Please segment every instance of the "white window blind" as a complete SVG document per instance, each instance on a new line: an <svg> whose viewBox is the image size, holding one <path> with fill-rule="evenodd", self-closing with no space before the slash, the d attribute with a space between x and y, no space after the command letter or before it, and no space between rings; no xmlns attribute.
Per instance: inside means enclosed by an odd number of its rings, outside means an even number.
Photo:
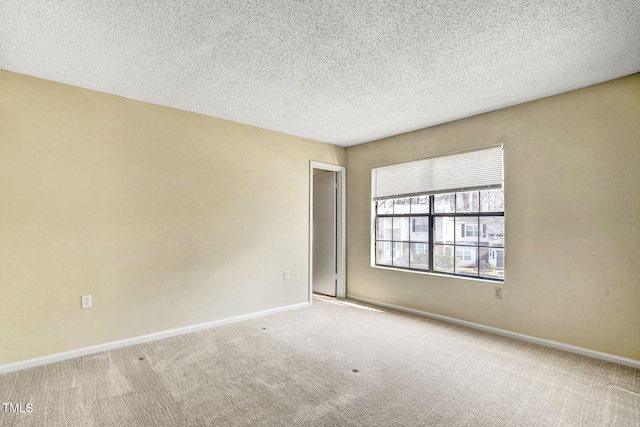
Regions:
<svg viewBox="0 0 640 427"><path fill-rule="evenodd" d="M400 164L379 167L372 169L372 198L375 200L394 197L467 191L502 187L503 177L503 168L502 145L456 154L424 159Z"/></svg>

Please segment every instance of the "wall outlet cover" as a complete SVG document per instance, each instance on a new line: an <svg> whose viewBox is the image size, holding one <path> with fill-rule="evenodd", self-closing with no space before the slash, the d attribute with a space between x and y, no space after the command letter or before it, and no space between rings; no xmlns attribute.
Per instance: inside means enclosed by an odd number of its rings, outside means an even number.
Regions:
<svg viewBox="0 0 640 427"><path fill-rule="evenodd" d="M92 306L92 296L90 295L83 295L81 298L81 308L85 309L86 308L91 308Z"/></svg>

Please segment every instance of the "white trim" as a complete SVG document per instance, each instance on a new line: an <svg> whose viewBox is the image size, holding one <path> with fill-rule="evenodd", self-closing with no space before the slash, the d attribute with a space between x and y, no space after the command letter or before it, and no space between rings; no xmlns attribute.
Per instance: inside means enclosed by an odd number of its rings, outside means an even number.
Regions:
<svg viewBox="0 0 640 427"><path fill-rule="evenodd" d="M336 291L336 297L341 298L346 298L346 167L313 161L310 161L309 178L309 278L309 292L308 297L310 306L312 304L313 292L313 169L319 169L333 171L337 174L338 191L337 208L338 212L337 237L337 267L338 273Z"/></svg>
<svg viewBox="0 0 640 427"><path fill-rule="evenodd" d="M476 323L422 311L403 307L351 295L347 295L347 298L378 306L408 313L438 320L463 326L511 338L577 354L634 368L640 369L640 360L631 359L611 354L588 349L559 342L531 336L498 328L483 325Z"/></svg>
<svg viewBox="0 0 640 427"><path fill-rule="evenodd" d="M39 366L107 351L129 346L136 345L208 329L228 324L265 316L281 312L307 307L309 306L309 302L305 302L296 304L228 318L203 323L125 339L63 352L48 355L31 359L0 365L0 375Z"/></svg>

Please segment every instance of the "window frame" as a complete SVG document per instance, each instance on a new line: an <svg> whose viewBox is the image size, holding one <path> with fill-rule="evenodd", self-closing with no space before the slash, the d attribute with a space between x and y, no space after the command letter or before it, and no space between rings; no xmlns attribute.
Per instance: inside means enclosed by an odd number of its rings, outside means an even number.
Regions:
<svg viewBox="0 0 640 427"><path fill-rule="evenodd" d="M482 249L491 250L503 250L502 258L504 263L505 244L504 239L504 227L502 237L503 241L501 247L482 245L480 240L488 238L489 234L486 224L482 224L481 219L485 217L504 217L504 199L503 202L502 211L483 212L480 204L477 211L469 212L457 212L457 198L459 194L464 192L445 193L454 195L455 209L451 212L442 212L436 213L435 204L435 194L421 195L421 197L428 197L428 211L424 213L413 213L411 208L413 204L410 198L410 208L408 213L395 213L393 207L390 213L378 214L378 203L391 201L393 205L395 199L402 199L406 197L390 197L372 201L372 220L373 224L372 241L372 255L371 266L376 268L393 269L416 273L442 275L466 279L504 283L505 268L503 263L501 277L492 277L485 275L481 275L480 266L480 254ZM410 236L412 222L409 218L409 240L394 240L393 234L390 240L379 239L379 234L378 226L380 218L403 218L426 217L428 220L428 242L420 241L412 241ZM395 265L393 254L390 259L390 264L379 264L377 255L378 247L378 242L389 242L394 249L398 243L406 243L411 250L411 244L427 244L428 268L412 268L409 254L409 266ZM437 269L435 260L436 250L438 246L445 248L451 247L454 259L458 250L475 251L475 275L461 273L456 271L456 265L453 266L453 272L442 271ZM454 218L454 238L453 243L435 243L435 234L436 218ZM470 237L476 239L475 245L463 244L456 242L456 230L455 219L469 217L477 218L477 224L464 224L464 235L466 235L467 227L471 227L472 232ZM481 190L472 190L478 192L478 199L482 198Z"/></svg>

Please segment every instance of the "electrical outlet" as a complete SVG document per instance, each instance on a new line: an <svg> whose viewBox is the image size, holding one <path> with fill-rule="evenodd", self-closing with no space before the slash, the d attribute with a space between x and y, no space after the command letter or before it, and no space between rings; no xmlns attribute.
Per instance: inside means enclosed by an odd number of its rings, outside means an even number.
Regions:
<svg viewBox="0 0 640 427"><path fill-rule="evenodd" d="M83 309L92 307L92 296L90 295L83 295L81 298L81 308Z"/></svg>
<svg viewBox="0 0 640 427"><path fill-rule="evenodd" d="M502 288L498 287L495 287L494 293L494 297L497 299L502 299Z"/></svg>
<svg viewBox="0 0 640 427"><path fill-rule="evenodd" d="M284 271L284 280L289 280L290 276L290 272L288 271Z"/></svg>

